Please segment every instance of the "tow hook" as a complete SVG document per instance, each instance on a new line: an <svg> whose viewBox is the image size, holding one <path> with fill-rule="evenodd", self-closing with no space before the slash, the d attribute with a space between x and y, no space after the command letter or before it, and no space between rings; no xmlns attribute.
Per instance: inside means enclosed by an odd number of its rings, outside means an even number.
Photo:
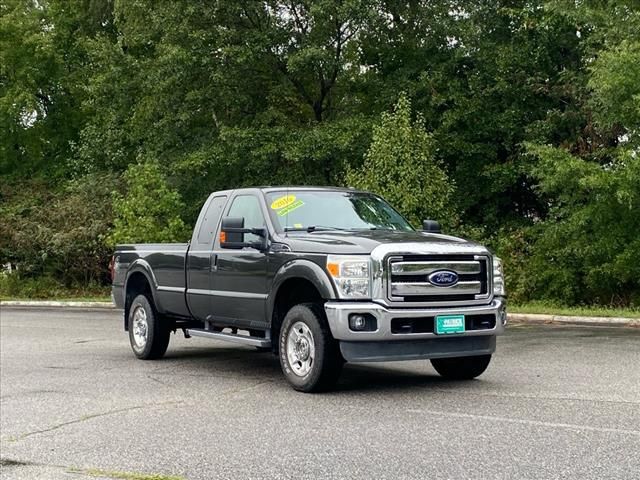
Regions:
<svg viewBox="0 0 640 480"><path fill-rule="evenodd" d="M186 328L182 328L182 331L184 335L184 338L187 339L191 338L191 336L188 332Z"/></svg>

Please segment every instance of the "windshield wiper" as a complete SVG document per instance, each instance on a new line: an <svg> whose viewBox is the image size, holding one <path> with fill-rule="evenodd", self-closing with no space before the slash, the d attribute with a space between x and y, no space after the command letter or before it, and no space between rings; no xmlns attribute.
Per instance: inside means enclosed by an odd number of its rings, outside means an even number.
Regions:
<svg viewBox="0 0 640 480"><path fill-rule="evenodd" d="M285 227L284 230L285 232L300 231L305 231L309 233L316 231L329 231L336 230L341 231L345 231L348 229L338 227L334 227L317 225L313 225L306 227Z"/></svg>

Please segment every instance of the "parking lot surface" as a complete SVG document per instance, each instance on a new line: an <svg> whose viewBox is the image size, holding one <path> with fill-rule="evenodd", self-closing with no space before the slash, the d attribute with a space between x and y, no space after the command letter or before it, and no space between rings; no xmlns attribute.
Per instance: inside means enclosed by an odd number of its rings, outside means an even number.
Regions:
<svg viewBox="0 0 640 480"><path fill-rule="evenodd" d="M119 312L54 309L17 309L2 307L0 314L0 479L146 478L223 479L265 478L486 479L491 478L640 479L640 329L535 326L511 326L498 343L498 350L486 374L470 382L442 381L427 361L346 366L336 391L314 395L294 392L282 377L277 357L251 348L203 339L173 336L165 359L158 361L137 361L130 350Z"/></svg>

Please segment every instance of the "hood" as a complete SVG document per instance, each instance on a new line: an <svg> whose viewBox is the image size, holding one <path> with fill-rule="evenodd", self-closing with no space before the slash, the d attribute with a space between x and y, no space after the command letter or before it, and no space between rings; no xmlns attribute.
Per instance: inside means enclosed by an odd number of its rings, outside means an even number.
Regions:
<svg viewBox="0 0 640 480"><path fill-rule="evenodd" d="M444 250L451 252L459 249L460 253L487 253L486 249L479 245L460 238L446 235L414 231L415 232L382 230L366 230L364 231L318 231L309 233L305 232L290 232L280 237L279 241L288 244L293 252L308 253L347 254L369 254L376 248L382 245L392 244L400 246L402 244L422 244L435 250Z"/></svg>

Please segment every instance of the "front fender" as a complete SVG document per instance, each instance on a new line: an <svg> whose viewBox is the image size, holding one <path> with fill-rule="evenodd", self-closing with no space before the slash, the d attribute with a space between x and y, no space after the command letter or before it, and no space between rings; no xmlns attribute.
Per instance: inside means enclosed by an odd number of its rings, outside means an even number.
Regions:
<svg viewBox="0 0 640 480"><path fill-rule="evenodd" d="M280 287L285 281L294 278L302 278L311 282L318 291L322 298L328 300L338 298L333 284L324 270L317 264L309 260L303 259L295 259L282 265L275 275L271 290L267 299L267 306L268 318L272 318L276 297Z"/></svg>

